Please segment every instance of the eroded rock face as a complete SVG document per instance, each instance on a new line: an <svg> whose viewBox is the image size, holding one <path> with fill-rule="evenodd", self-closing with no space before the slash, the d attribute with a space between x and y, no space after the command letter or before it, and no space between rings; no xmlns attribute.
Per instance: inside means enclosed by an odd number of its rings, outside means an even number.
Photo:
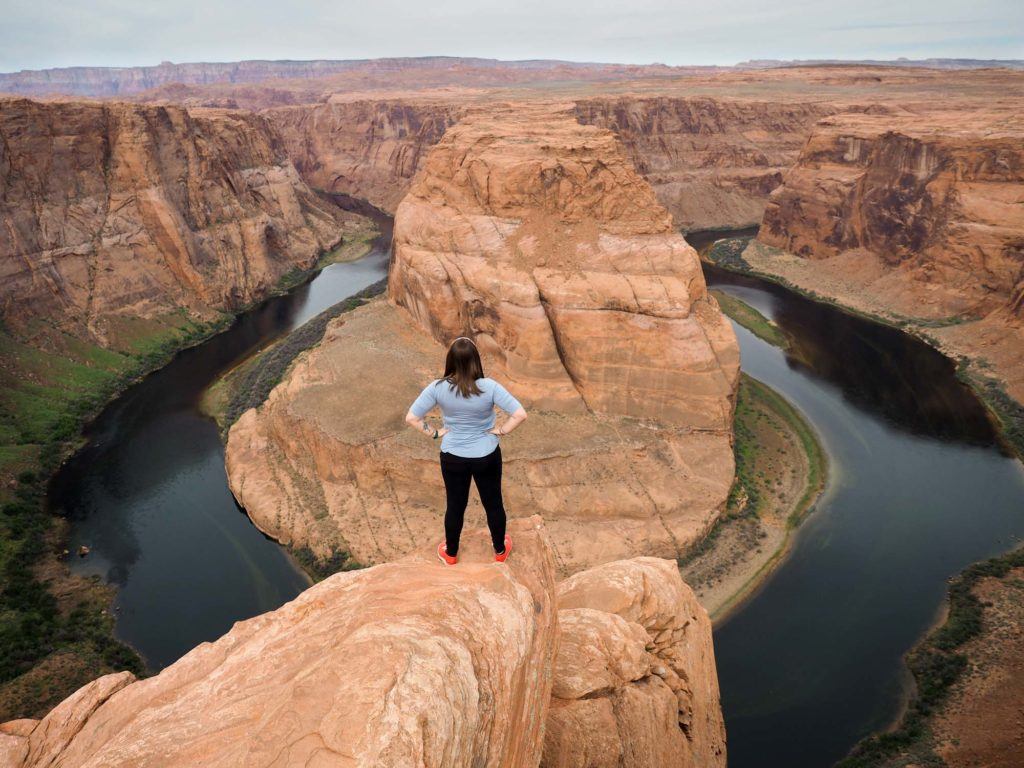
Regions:
<svg viewBox="0 0 1024 768"><path fill-rule="evenodd" d="M1024 132L980 124L963 129L964 114L909 119L885 116L845 115L823 121L816 128L782 188L772 197L759 238L764 242L811 259L826 259L860 248L881 259L885 267L902 271L909 291L901 308L914 315L929 313L935 316L981 314L1004 307L1019 312L1024 276ZM914 290L914 282L936 286L937 299L920 305L921 288Z"/></svg>
<svg viewBox="0 0 1024 768"><path fill-rule="evenodd" d="M433 151L397 215L389 302L377 301L334 322L320 347L301 358L263 406L244 414L229 432L226 459L231 489L259 528L281 541L310 547L322 556L343 548L364 564L392 559L408 552L413 540L438 538L444 496L435 445L409 430L402 417L423 386L440 375L446 341L460 334L473 335L483 352L486 372L504 381L534 414L504 445L506 507L511 517L538 511L547 520L560 573L569 573L600 562L646 554L674 558L705 535L724 507L733 474L731 420L739 353L731 328L708 295L695 253L673 229L670 218L606 131L578 124L567 109L535 108L479 112L450 130ZM468 515L479 514L475 499Z"/></svg>
<svg viewBox="0 0 1024 768"><path fill-rule="evenodd" d="M731 327L708 296L697 256L676 231L646 182L630 166L611 133L576 123L565 111L545 106L476 111L450 130L432 152L395 218L394 262L389 279L389 296L441 343L466 333L499 365L500 375L539 407L568 412L583 411L651 419L711 429L729 429L738 349Z"/></svg>
<svg viewBox="0 0 1024 768"><path fill-rule="evenodd" d="M558 586L560 642L554 668L554 680L542 762L542 768L596 767L641 768L654 765L726 766L725 737L709 619L690 588L682 582L675 562L646 557L605 564L570 577Z"/></svg>
<svg viewBox="0 0 1024 768"><path fill-rule="evenodd" d="M715 670L707 615L692 612L673 562L648 559L615 563L556 586L552 553L539 517L512 522L515 550L506 564L495 564L484 530L466 532L458 567L442 566L434 557L432 545L400 561L328 578L276 611L239 623L220 640L202 645L154 677L136 682L129 672L105 676L80 689L40 721L17 721L0 726L0 752L6 768L114 768L144 765L250 768L303 766L387 768L403 766L509 768L585 764L565 761L551 749L553 721L560 745L574 738L582 754L596 755L591 765L725 766L717 686L703 683ZM552 684L562 696L584 690L562 671L588 639L583 635L610 621L623 640L598 659L585 659L595 675L607 668L598 698L551 700ZM609 738L631 739L629 757L617 763L621 742L598 754L599 742L571 729L561 712L582 717L587 702L605 703L616 696L616 713L595 723L610 728ZM718 723L717 741L703 740L703 722ZM602 620L578 623L572 617L585 612ZM561 617L566 620L566 640L558 643ZM587 604L588 608L556 608L556 603Z"/></svg>
<svg viewBox="0 0 1024 768"><path fill-rule="evenodd" d="M784 183L771 197L758 238L761 243L781 249L785 254L752 249L749 257L757 268L778 273L795 283L870 312L929 327L928 333L952 354L985 358L1019 400L1024 398L1024 342L1022 302L1024 295L1024 127L1017 112L994 109L987 111L934 112L912 116L879 114L839 115L820 122Z"/></svg>
<svg viewBox="0 0 1024 768"><path fill-rule="evenodd" d="M313 194L300 178L267 121L249 114L121 104L44 103L12 98L0 102L0 305L7 328L19 328L37 318L105 344L109 321L114 316L155 317L184 310L196 314L241 306L262 296L291 268L311 266L321 252L341 240L347 216Z"/></svg>
<svg viewBox="0 0 1024 768"><path fill-rule="evenodd" d="M454 104L437 104L412 100L337 101L329 103L267 110L264 114L283 137L288 154L305 180L314 187L325 191L342 193L367 200L382 210L393 212L406 193L427 152L457 119L461 109Z"/></svg>
<svg viewBox="0 0 1024 768"><path fill-rule="evenodd" d="M576 103L576 117L583 123L609 129L618 136L637 169L651 185L661 204L672 214L677 226L687 230L748 226L760 223L769 194L781 184L783 174L795 161L815 121L834 112L836 108L824 102L746 101L719 98L654 96L586 99Z"/></svg>
<svg viewBox="0 0 1024 768"><path fill-rule="evenodd" d="M29 733L25 768L59 765L112 768L144 765L177 766L426 766L535 766L539 758L557 628L551 553L538 518L513 525L518 554L505 565L494 564L484 532L468 535L462 564L453 569L439 564L430 547L402 561L329 578L276 611L239 623L220 640L200 646L153 678L131 683L128 673L100 678L66 700Z"/></svg>
<svg viewBox="0 0 1024 768"><path fill-rule="evenodd" d="M686 230L754 225L761 220L769 193L781 184L783 172L794 163L815 121L836 111L836 107L820 102L757 102L712 98L656 96L582 99L574 104L577 121L614 132L637 170L653 188L660 204L671 213L677 226ZM291 158L304 178L314 187L364 198L392 213L409 188L429 150L469 108L466 97L453 96L448 101L419 97L346 100L337 95L328 103L269 109L263 113L283 135Z"/></svg>

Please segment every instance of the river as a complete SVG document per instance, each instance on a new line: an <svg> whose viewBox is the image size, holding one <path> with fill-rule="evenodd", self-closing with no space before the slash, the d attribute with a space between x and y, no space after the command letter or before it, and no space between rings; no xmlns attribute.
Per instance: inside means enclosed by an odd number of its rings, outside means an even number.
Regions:
<svg viewBox="0 0 1024 768"><path fill-rule="evenodd" d="M76 574L95 575L115 587L116 636L139 651L150 670L160 670L200 643L221 637L235 622L277 608L310 584L282 548L259 532L236 503L226 483L223 445L216 424L199 411L203 391L221 374L264 345L387 275L392 225L388 216L373 215L382 231L369 253L357 261L328 265L310 281L286 295L272 298L238 317L229 329L193 348L181 352L168 365L134 385L112 402L86 430L86 446L64 465L50 486L49 507L70 517L71 570ZM83 559L74 554L83 543L92 551Z"/></svg>
<svg viewBox="0 0 1024 768"><path fill-rule="evenodd" d="M816 510L795 535L790 555L755 595L714 631L731 768L824 768L839 759L864 735L887 726L900 713L909 681L902 657L939 617L949 578L975 561L1004 552L1019 543L1024 531L1024 468L1003 450L980 402L956 378L953 364L931 347L899 331L849 315L767 282L707 267L708 284L743 300L777 323L793 339L793 353L788 355L737 326L743 370L785 395L815 427L830 458L830 482Z"/></svg>
<svg viewBox="0 0 1024 768"><path fill-rule="evenodd" d="M893 329L867 322L767 283L708 268L709 283L753 305L793 337L795 354L789 356L737 327L744 370L786 395L816 428L831 459L829 488L795 538L791 554L759 591L716 630L715 643L733 768L822 768L839 758L862 736L887 724L899 712L907 680L901 657L938 617L948 578L972 562L1008 549L1024 534L1024 470L1003 451L980 403L956 380L951 363L929 347ZM182 354L115 400L86 431L87 445L64 466L50 487L50 506L70 516L72 552L84 543L92 550L86 558L71 557L74 573L95 575L116 587L117 636L137 649L153 671L168 665L196 645L219 637L236 621L276 608L309 584L279 546L256 531L228 491L218 428L198 410L203 390L222 373L259 348L386 274L391 222L378 215L383 235L360 261L329 266L306 285L240 316L229 330Z"/></svg>

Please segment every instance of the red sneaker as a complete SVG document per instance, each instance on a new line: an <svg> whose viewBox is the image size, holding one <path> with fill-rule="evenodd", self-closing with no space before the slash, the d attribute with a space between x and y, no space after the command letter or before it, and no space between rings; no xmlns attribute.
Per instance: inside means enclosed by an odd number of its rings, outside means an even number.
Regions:
<svg viewBox="0 0 1024 768"><path fill-rule="evenodd" d="M509 555L512 547L512 542L510 536L506 535L504 538L504 552L495 554L495 561L501 563L505 562Z"/></svg>
<svg viewBox="0 0 1024 768"><path fill-rule="evenodd" d="M445 541L438 544L437 555L439 559L443 563L450 566L457 564L458 560L457 556L451 556L447 554L446 545Z"/></svg>

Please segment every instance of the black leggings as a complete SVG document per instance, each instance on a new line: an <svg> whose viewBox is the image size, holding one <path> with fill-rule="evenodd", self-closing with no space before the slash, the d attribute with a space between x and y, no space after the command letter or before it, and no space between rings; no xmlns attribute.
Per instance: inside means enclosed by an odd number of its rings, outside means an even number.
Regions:
<svg viewBox="0 0 1024 768"><path fill-rule="evenodd" d="M480 498L485 510L495 552L503 552L506 523L506 519L501 490L502 460L499 446L490 455L477 458L467 458L444 452L440 454L441 470L445 485L447 500L445 519L446 551L450 555L457 555L464 520L464 515L469 497L471 479L475 481Z"/></svg>

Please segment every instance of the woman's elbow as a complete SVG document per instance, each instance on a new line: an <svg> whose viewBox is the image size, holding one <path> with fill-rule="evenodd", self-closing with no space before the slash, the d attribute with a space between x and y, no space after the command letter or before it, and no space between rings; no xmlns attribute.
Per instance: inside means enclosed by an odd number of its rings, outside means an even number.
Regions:
<svg viewBox="0 0 1024 768"><path fill-rule="evenodd" d="M514 418L518 418L521 421L525 421L528 416L527 411L521 406L513 415Z"/></svg>
<svg viewBox="0 0 1024 768"><path fill-rule="evenodd" d="M405 415L405 421L408 425L413 426L417 425L420 420L411 410Z"/></svg>

